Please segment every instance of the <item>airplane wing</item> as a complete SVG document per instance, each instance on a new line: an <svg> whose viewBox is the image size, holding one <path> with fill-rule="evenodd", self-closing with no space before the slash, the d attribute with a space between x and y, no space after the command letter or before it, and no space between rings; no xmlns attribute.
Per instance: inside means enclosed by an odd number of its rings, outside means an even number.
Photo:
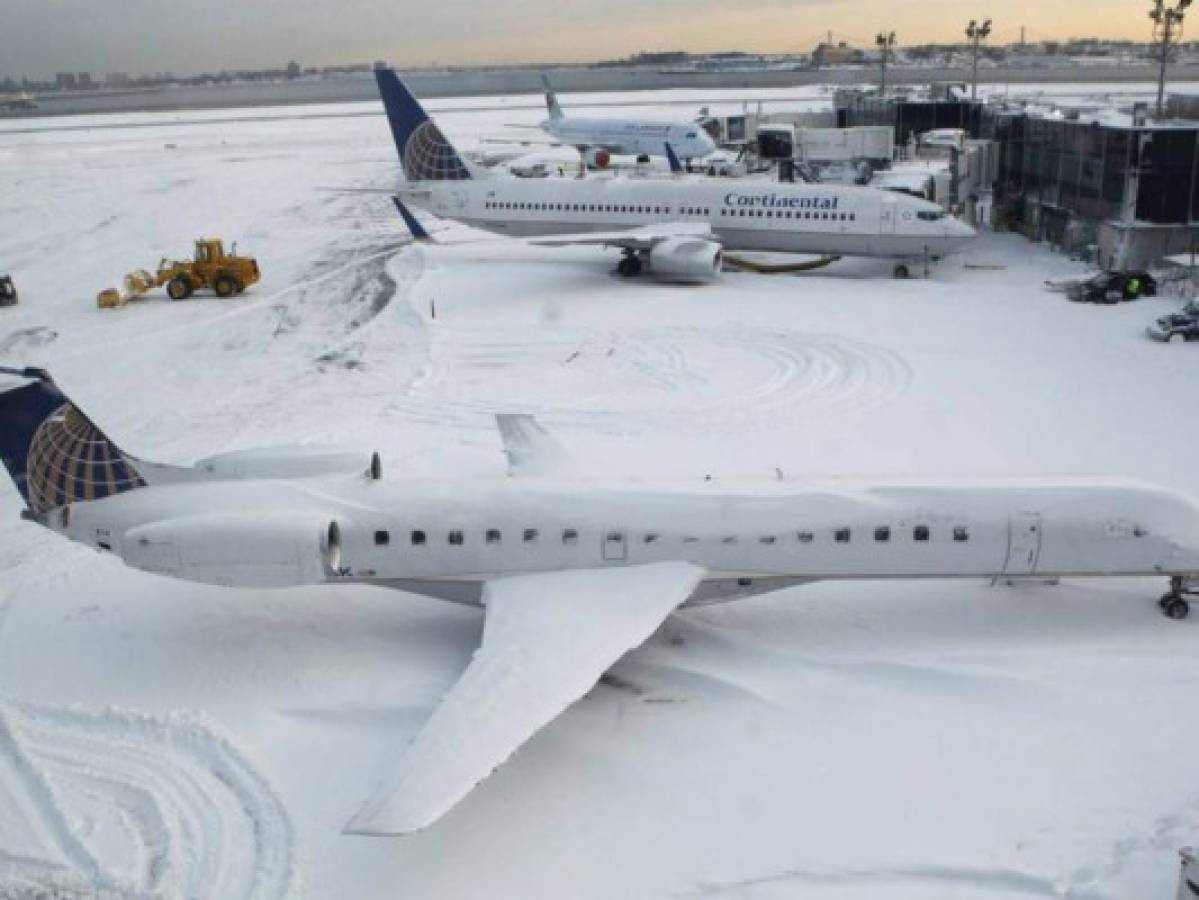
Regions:
<svg viewBox="0 0 1199 900"><path fill-rule="evenodd" d="M525 243L535 246L556 247L582 245L596 245L636 250L650 250L663 241L675 238L689 238L713 241L719 240L708 225L704 223L678 222L667 222L659 224L611 232L588 232L558 235L551 237L525 239Z"/></svg>
<svg viewBox="0 0 1199 900"><path fill-rule="evenodd" d="M486 616L482 644L457 683L450 690L400 759L399 765L346 827L347 834L398 835L420 830L443 816L535 733L590 690L604 672L625 653L645 641L677 606L685 601L704 576L706 570L683 562L663 562L622 568L550 572L497 579L487 584L484 593Z"/></svg>
<svg viewBox="0 0 1199 900"><path fill-rule="evenodd" d="M569 459L567 452L540 424L532 415L500 414L495 417L508 461L508 474L513 477L544 476L550 475L561 469Z"/></svg>

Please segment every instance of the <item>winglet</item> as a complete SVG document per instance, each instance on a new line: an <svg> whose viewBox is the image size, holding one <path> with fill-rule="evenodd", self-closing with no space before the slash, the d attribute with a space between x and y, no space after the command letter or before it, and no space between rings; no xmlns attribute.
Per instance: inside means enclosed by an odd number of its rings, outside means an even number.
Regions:
<svg viewBox="0 0 1199 900"><path fill-rule="evenodd" d="M676 175L684 173L684 168L681 163L671 144L666 141L665 146L666 155L669 162L671 172Z"/></svg>
<svg viewBox="0 0 1199 900"><path fill-rule="evenodd" d="M398 196L393 196L393 203L411 234L414 241L424 243L434 243L431 236L406 206Z"/></svg>

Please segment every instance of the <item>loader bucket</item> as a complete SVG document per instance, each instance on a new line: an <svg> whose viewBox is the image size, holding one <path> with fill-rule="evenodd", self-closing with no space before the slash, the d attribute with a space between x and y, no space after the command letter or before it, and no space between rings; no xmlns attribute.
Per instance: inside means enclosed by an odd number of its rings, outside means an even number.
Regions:
<svg viewBox="0 0 1199 900"><path fill-rule="evenodd" d="M123 305L123 299L120 292L115 289L106 289L97 294L97 306L101 309L107 309L116 308Z"/></svg>
<svg viewBox="0 0 1199 900"><path fill-rule="evenodd" d="M155 279L146 270L136 270L127 274L124 279L126 294L130 297L143 295L155 286Z"/></svg>

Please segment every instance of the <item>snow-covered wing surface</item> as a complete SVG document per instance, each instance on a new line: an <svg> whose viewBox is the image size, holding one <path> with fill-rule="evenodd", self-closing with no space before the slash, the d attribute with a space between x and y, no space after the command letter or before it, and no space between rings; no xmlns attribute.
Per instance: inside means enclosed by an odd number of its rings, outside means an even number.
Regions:
<svg viewBox="0 0 1199 900"><path fill-rule="evenodd" d="M705 570L684 562L665 562L622 568L543 573L494 580L485 587L486 618L482 643L459 681L454 685L401 758L398 767L345 829L350 833L373 835L405 834L424 828L439 819L536 732L585 694L621 655L645 641L677 606L686 600L705 574Z"/></svg>
<svg viewBox="0 0 1199 900"><path fill-rule="evenodd" d="M568 467L569 456L565 450L540 424L533 416L520 414L498 414L496 419L508 464L508 474L513 477L544 477L558 473Z"/></svg>
<svg viewBox="0 0 1199 900"><path fill-rule="evenodd" d="M683 222L667 222L660 224L619 231L603 232L592 232L558 235L548 238L529 239L527 243L536 246L554 247L580 245L598 245L636 250L650 250L663 241L678 238L695 238L717 241L709 225L703 223Z"/></svg>

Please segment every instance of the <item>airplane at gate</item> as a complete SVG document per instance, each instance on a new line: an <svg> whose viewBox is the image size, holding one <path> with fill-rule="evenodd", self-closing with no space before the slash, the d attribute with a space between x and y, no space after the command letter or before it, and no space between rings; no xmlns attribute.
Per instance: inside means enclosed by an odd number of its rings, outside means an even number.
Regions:
<svg viewBox="0 0 1199 900"><path fill-rule="evenodd" d="M589 166L602 168L600 153L648 157L665 155L665 146L669 145L682 161L688 161L705 158L717 150L711 136L696 122L651 121L616 118L592 118L568 117L563 111L547 78L543 75L548 118L540 124L541 129L562 143L576 147L584 156Z"/></svg>
<svg viewBox="0 0 1199 900"><path fill-rule="evenodd" d="M820 580L1169 575L1170 589L1160 602L1166 615L1183 619L1199 586L1199 507L1188 499L1150 486L1102 482L869 484L770 481L730 491L716 482L662 484L651 487L571 481L564 476L566 452L529 416L499 416L497 422L509 465L506 478L388 481L377 455L358 460L296 448L224 455L185 468L147 462L122 452L40 369L0 369L15 382L0 389L0 456L26 504L25 518L146 572L194 582L248 588L285 588L306 585L376 585L484 607L483 641L463 674L402 754L395 769L347 827L356 834L401 834L425 828L441 817L541 728L589 690L624 653L644 642L679 606L726 601Z"/></svg>
<svg viewBox="0 0 1199 900"><path fill-rule="evenodd" d="M396 192L405 202L442 217L498 234L525 237L556 237L559 244L596 242L587 232L650 231L660 238L653 248L629 247L616 240L605 242L624 250L620 273L632 276L646 270L690 281L710 280L720 270L720 251L767 251L834 256L871 256L897 259L896 275L908 275L907 260L943 257L975 237L974 230L929 201L868 187L687 177L657 178L615 177L534 179L499 177L462 159L392 69L374 70L406 181ZM710 234L704 253L695 252L695 227L704 226ZM681 225L687 229L683 248L676 239Z"/></svg>

